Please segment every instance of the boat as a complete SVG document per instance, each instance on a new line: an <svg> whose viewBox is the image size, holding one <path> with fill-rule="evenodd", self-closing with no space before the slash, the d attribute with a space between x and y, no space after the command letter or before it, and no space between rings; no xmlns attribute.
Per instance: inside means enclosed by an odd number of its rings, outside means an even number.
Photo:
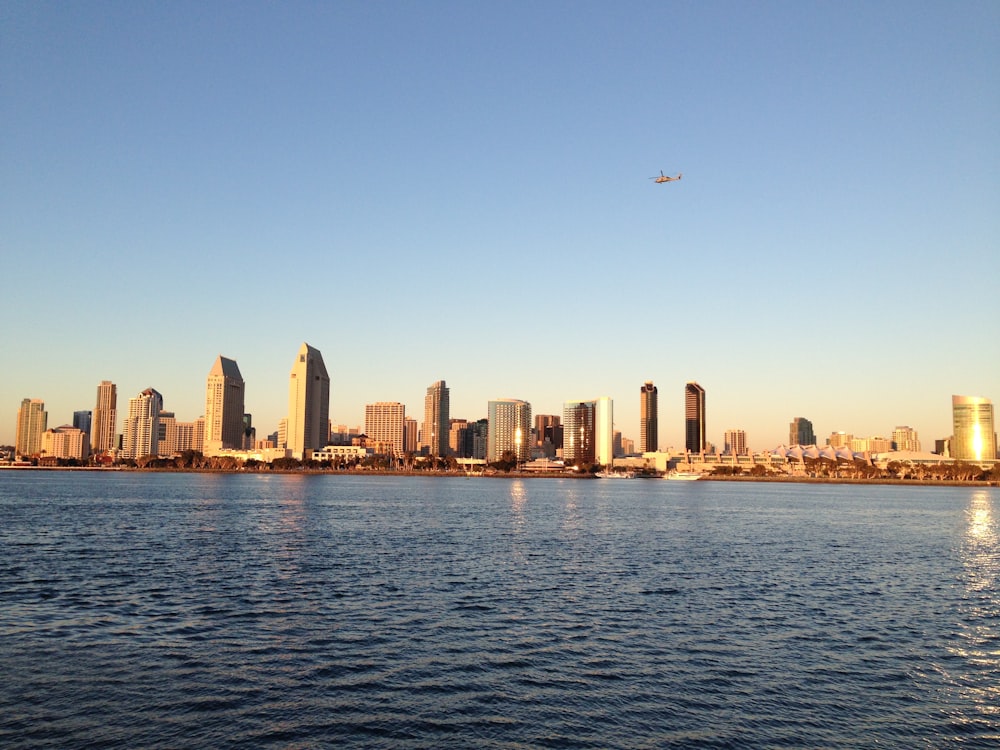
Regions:
<svg viewBox="0 0 1000 750"><path fill-rule="evenodd" d="M619 479L631 479L635 478L635 473L630 471L622 471L618 472L609 470L607 471L600 471L596 473L596 477L600 478Z"/></svg>
<svg viewBox="0 0 1000 750"><path fill-rule="evenodd" d="M703 477L701 473L694 471L689 471L676 470L669 472L665 475L665 479L679 481L692 481L699 480Z"/></svg>

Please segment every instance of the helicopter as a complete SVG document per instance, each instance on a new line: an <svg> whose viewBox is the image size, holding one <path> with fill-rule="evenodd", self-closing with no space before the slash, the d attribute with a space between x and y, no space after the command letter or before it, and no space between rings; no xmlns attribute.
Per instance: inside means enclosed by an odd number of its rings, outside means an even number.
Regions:
<svg viewBox="0 0 1000 750"><path fill-rule="evenodd" d="M665 183L682 179L682 173L680 173L675 177L666 176L661 169L660 176L648 178L655 181L655 183Z"/></svg>

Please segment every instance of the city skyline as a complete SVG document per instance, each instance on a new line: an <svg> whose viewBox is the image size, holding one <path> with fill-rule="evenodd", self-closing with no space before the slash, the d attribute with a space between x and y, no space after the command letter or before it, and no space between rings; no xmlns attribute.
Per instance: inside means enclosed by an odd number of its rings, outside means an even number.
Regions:
<svg viewBox="0 0 1000 750"><path fill-rule="evenodd" d="M807 425L807 430L799 435L812 434L817 445L825 445L830 437L847 435L866 438L879 437L893 442L898 435L906 435L908 440L917 441L908 434L921 432L901 423L880 430L867 432L854 429L847 425L847 429L814 430L812 421L804 417L795 417L786 426L783 439L770 444L757 444L746 430L731 423L729 427L719 429L717 438L707 426L713 421L712 412L705 405L706 389L696 382L690 381L685 384L678 400L676 433L682 436L681 443L658 444L660 449L691 450L686 441L693 433L696 440L703 435L705 444L721 451L727 443L727 432L738 431L741 435L741 445L750 450L768 450L779 446L797 444L790 438L800 423ZM394 417L405 418L406 403L380 400L361 406L362 418L356 422L334 418L330 411L331 392L336 392L336 384L327 373L321 351L304 342L299 349L287 386L290 412L294 404L301 404L303 428L310 430L309 445L305 446L306 437L302 437L302 446L293 449L294 440L289 436L289 448L300 455L304 447L322 447L319 432L324 413L329 424L343 424L363 428L369 424L373 411L387 409L400 412ZM287 419L287 414L274 421L262 423L251 407L243 404L244 383L236 360L218 355L210 371L201 414L182 413L180 421L191 422L200 419L206 422L206 442L209 434L207 415L213 408L212 394L222 385L227 386L231 394L235 391L241 406L238 424L242 429L244 408L258 430L258 439L282 429L280 423ZM424 394L424 422L418 424L421 430L429 414L446 414L445 419L462 419L471 422L488 417L492 403L511 399L488 399L481 411L473 414L450 414L451 390L442 379L427 387ZM90 445L95 447L99 429L102 434L111 426L107 420L114 420L117 383L103 379L97 386L97 405L93 412L93 431L90 436ZM20 400L21 407L12 413L13 433L18 433L26 403L40 404L48 417L50 411L47 398L28 396ZM986 403L992 411L992 397L949 394L953 405L948 411L948 421L954 429L956 400L977 404ZM603 423L607 433L600 438L606 442L614 431L638 444L639 432L633 435L619 429L617 419L618 407L610 421L604 416ZM639 412L651 395L655 405L657 388L653 388L650 380L640 385ZM57 415L49 419L49 424L72 424L77 418L78 410L74 410L69 420ZM595 408L609 409L615 397L602 397L592 402ZM160 408L164 410L169 403L169 397L147 388L139 396L152 392L160 399ZM928 443L953 437L955 432L925 437ZM319 381L319 390L306 393L303 384ZM125 435L126 418L117 423L117 434ZM567 405L579 402L563 401L557 416L564 415ZM545 414L534 407L530 399L525 399L530 412ZM658 424L665 425L659 408L654 406ZM448 429L442 431L442 451L448 440ZM8 443L0 440L0 445L15 445L15 440ZM610 450L606 444L600 448L605 454ZM987 438L986 449L995 444ZM168 410L172 417L177 411L172 408ZM305 414L307 400L311 405Z"/></svg>
<svg viewBox="0 0 1000 750"><path fill-rule="evenodd" d="M0 53L0 256L0 350L6 355L0 385L0 443L13 444L16 408L23 398L44 399L53 426L94 405L94 383L117 383L119 430L126 397L154 384L178 419L195 420L205 408L205 369L221 351L239 363L258 436L271 432L286 415L289 347L306 340L326 354L332 388L328 414L336 423L363 424L365 404L397 400L419 419L426 384L447 378L453 416L483 418L490 399L516 393L537 413L560 414L567 397L605 393L615 400L615 429L639 443L638 384L658 384L660 447L684 447L683 384L694 379L708 391L707 440L721 446L726 429L743 429L754 448L786 443L790 419L807 416L821 441L835 431L888 436L896 426L911 425L927 447L952 433L951 394L999 395L1000 359L994 324L1000 276L1000 113L997 3L761 4L506 4L170 5L59 6L14 0L7 4ZM662 171L685 178L662 186L648 179Z"/></svg>

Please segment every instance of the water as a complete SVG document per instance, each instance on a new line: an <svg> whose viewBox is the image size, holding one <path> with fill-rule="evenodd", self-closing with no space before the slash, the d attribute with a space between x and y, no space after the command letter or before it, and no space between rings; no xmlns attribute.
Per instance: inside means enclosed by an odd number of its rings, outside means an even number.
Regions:
<svg viewBox="0 0 1000 750"><path fill-rule="evenodd" d="M0 747L335 747L433 748L997 747L1000 739L1000 493L995 489L645 481L515 480L325 476L115 474L0 471Z"/></svg>

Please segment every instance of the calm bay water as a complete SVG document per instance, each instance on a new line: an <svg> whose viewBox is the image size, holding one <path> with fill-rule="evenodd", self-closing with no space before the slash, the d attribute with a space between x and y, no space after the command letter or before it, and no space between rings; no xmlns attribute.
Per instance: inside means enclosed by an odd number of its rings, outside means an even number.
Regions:
<svg viewBox="0 0 1000 750"><path fill-rule="evenodd" d="M566 747L624 748L715 747L997 747L1000 743L1000 492L996 489L646 481L30 472L0 471L0 747Z"/></svg>

